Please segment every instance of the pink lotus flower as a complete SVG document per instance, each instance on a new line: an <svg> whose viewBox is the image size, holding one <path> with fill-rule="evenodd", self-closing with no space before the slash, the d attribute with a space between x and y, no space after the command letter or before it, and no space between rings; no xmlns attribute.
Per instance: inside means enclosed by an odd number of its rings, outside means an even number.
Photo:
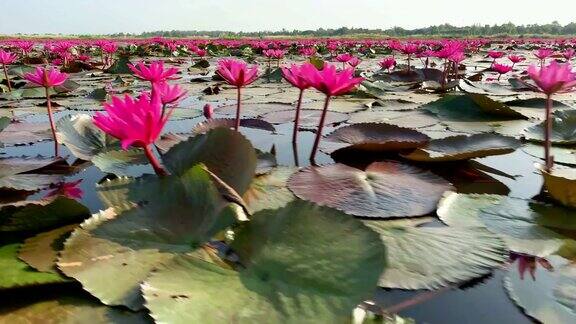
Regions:
<svg viewBox="0 0 576 324"><path fill-rule="evenodd" d="M396 60L392 57L388 57L383 59L377 64L379 64L381 68L390 71L396 64Z"/></svg>
<svg viewBox="0 0 576 324"><path fill-rule="evenodd" d="M14 63L17 59L17 55L7 51L0 49L0 64L4 65L8 65Z"/></svg>
<svg viewBox="0 0 576 324"><path fill-rule="evenodd" d="M411 55L416 53L419 51L419 47L417 44L411 43L405 43L407 44L403 44L401 48L399 49L403 54L407 55Z"/></svg>
<svg viewBox="0 0 576 324"><path fill-rule="evenodd" d="M164 69L164 61L154 61L148 66L142 62L138 62L136 65L128 64L128 66L136 76L141 79L146 80L152 83L157 83L175 79L174 75L178 73L178 68L173 68Z"/></svg>
<svg viewBox="0 0 576 324"><path fill-rule="evenodd" d="M312 56L316 54L316 48L312 47L304 47L306 48L301 48L299 51L300 55L307 57L308 57Z"/></svg>
<svg viewBox="0 0 576 324"><path fill-rule="evenodd" d="M250 68L244 61L233 59L223 59L218 62L218 66L217 73L229 83L229 84L240 88L250 84L256 80L258 76L258 67L256 66Z"/></svg>
<svg viewBox="0 0 576 324"><path fill-rule="evenodd" d="M205 57L207 55L207 51L203 49L197 49L195 52L196 55L200 57Z"/></svg>
<svg viewBox="0 0 576 324"><path fill-rule="evenodd" d="M26 73L24 76L25 79L34 84L47 88L61 85L68 79L68 75L60 72L54 68L46 68L36 67L35 71L30 73Z"/></svg>
<svg viewBox="0 0 576 324"><path fill-rule="evenodd" d="M307 69L316 69L311 63L305 63L300 66L293 64L289 68L283 67L282 70L282 74L285 80L300 90L297 104L296 108L296 112L293 131L293 143L297 143L297 137L299 126L299 120L301 108L302 101L304 90L305 90L311 87L311 85L307 77Z"/></svg>
<svg viewBox="0 0 576 324"><path fill-rule="evenodd" d="M173 108L166 114L162 115L162 105L159 96L153 96L151 99L147 94L143 94L136 100L127 95L122 99L118 97L112 97L112 102L104 104L106 114L98 112L93 118L93 121L96 126L108 134L120 140L122 148L126 150L131 146L143 148L147 157L158 175L165 175L167 174L158 161L152 152L151 145L158 139L174 108Z"/></svg>
<svg viewBox="0 0 576 324"><path fill-rule="evenodd" d="M545 162L544 171L551 172L554 162L554 158L550 155L551 147L552 119L552 94L574 91L576 87L576 73L572 71L572 69L569 63L563 64L559 64L554 61L549 65L538 69L536 66L532 65L528 68L528 73L537 86L546 96L545 136L545 141L544 145L545 151Z"/></svg>
<svg viewBox="0 0 576 324"><path fill-rule="evenodd" d="M12 88L7 69L7 65L11 64L17 60L17 55L14 54L0 49L0 64L2 64L5 79L7 83L9 93L10 91L11 93L12 89Z"/></svg>
<svg viewBox="0 0 576 324"><path fill-rule="evenodd" d="M235 128L238 131L240 127L241 105L241 88L254 82L258 76L258 67L256 66L250 68L244 61L232 59L223 59L218 62L217 73L229 83L237 88L237 106Z"/></svg>
<svg viewBox="0 0 576 324"><path fill-rule="evenodd" d="M317 70L313 65L304 65L302 68L302 72L304 76L310 82L311 86L322 92L328 96L337 96L345 94L352 90L364 80L363 78L355 78L353 69L348 69L338 72L335 66L330 64L326 63L321 71Z"/></svg>
<svg viewBox="0 0 576 324"><path fill-rule="evenodd" d="M50 87L61 85L67 80L68 76L67 74L59 72L59 71L53 68L45 68L37 67L33 73L26 73L24 76L25 79L34 84L41 86L45 88L45 94L47 102L47 111L51 128L54 144L54 152L55 156L58 156L58 142L56 134L56 127L53 119L52 112L52 107L49 90Z"/></svg>
<svg viewBox="0 0 576 324"><path fill-rule="evenodd" d="M541 91L547 95L551 95L555 93L569 92L573 91L576 86L576 73L572 71L570 64L560 64L556 62L552 62L551 64L540 69L533 65L530 66L527 71L529 75Z"/></svg>
<svg viewBox="0 0 576 324"><path fill-rule="evenodd" d="M156 92L157 90L160 97L162 105L165 105L177 103L180 99L181 100L188 92L178 85L171 85L165 82L156 84Z"/></svg>
<svg viewBox="0 0 576 324"><path fill-rule="evenodd" d="M534 54L538 59L542 61L551 56L555 52L551 49L547 48L541 48L534 52Z"/></svg>
<svg viewBox="0 0 576 324"><path fill-rule="evenodd" d="M574 49L570 48L566 50L562 53L562 55L567 61L569 61L575 56L576 52Z"/></svg>
<svg viewBox="0 0 576 324"><path fill-rule="evenodd" d="M319 124L310 158L311 163L315 165L315 158L322 135L322 132L331 97L346 94L352 90L363 81L363 78L354 78L354 69L345 69L339 73L335 66L326 63L321 71L317 70L313 65L304 65L301 70L302 75L307 79L311 86L324 93L326 97L322 114L320 119Z"/></svg>
<svg viewBox="0 0 576 324"><path fill-rule="evenodd" d="M83 190L77 186L82 182L83 179L79 179L79 180L71 182L63 182L56 185L55 188L50 191L46 194L45 198L51 198L57 196L63 196L72 199L81 199L83 195Z"/></svg>
<svg viewBox="0 0 576 324"><path fill-rule="evenodd" d="M361 60L360 59L356 57L352 57L347 63L352 67L355 68L361 63Z"/></svg>
<svg viewBox="0 0 576 324"><path fill-rule="evenodd" d="M505 53L501 51L491 50L489 51L488 52L488 56L491 58L495 60L496 59L502 58L505 54Z"/></svg>
<svg viewBox="0 0 576 324"><path fill-rule="evenodd" d="M339 62L344 63L346 63L352 59L354 57L349 53L344 53L336 56L336 60Z"/></svg>
<svg viewBox="0 0 576 324"><path fill-rule="evenodd" d="M512 71L512 66L509 66L504 64L494 63L491 67L491 69L499 74L498 79L496 80L500 80L501 76L511 71Z"/></svg>
<svg viewBox="0 0 576 324"><path fill-rule="evenodd" d="M516 55L512 54L508 56L508 59L514 64L519 63L523 61L525 61L526 58L522 56L518 55Z"/></svg>

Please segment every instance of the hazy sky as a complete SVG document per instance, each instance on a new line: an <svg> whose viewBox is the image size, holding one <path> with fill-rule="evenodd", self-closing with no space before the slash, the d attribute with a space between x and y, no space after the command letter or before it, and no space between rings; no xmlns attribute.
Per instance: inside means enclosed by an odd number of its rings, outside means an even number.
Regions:
<svg viewBox="0 0 576 324"><path fill-rule="evenodd" d="M166 30L219 30L246 31L292 29L307 29L345 27L388 28L395 26L410 28L446 23L455 25L488 24L512 22L518 24L549 23L555 20L563 24L576 20L576 0L557 0L544 2L540 0L338 0L126 0L2 0L0 7L0 34L35 33L93 34L123 32L139 33L143 31Z"/></svg>

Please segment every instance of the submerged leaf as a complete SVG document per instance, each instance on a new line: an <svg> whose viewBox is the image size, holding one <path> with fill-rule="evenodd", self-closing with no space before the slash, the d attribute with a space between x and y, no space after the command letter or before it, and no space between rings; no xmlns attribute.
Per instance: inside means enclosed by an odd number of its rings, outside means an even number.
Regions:
<svg viewBox="0 0 576 324"><path fill-rule="evenodd" d="M67 281L61 275L47 272L39 272L31 268L23 261L18 258L18 251L20 247L20 244L8 244L0 247L0 289L46 284L57 283ZM2 318L0 315L0 321Z"/></svg>

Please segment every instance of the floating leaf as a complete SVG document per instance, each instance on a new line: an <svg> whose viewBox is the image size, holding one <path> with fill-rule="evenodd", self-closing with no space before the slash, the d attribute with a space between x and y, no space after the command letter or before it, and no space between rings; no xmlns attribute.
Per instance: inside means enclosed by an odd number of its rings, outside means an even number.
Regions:
<svg viewBox="0 0 576 324"><path fill-rule="evenodd" d="M520 142L512 137L508 137L496 134L476 134L470 136L462 135L443 138L430 141L428 145L422 148L417 149L411 153L402 156L408 159L416 161L433 162L458 161L489 156L507 154L513 152L522 145Z"/></svg>
<svg viewBox="0 0 576 324"><path fill-rule="evenodd" d="M124 210L117 216L112 209L94 215L82 224L65 243L65 247L58 262L58 267L67 275L81 282L84 288L107 305L124 305L134 310L142 309L143 300L140 293L140 283L149 276L150 272L179 253L185 253L193 251L212 237L232 224L234 217L227 205L211 181L209 174L199 165L191 169L180 177L174 176L163 177L154 187L148 188L147 203L131 209ZM115 278L115 285L109 285L109 278ZM120 191L120 200L124 197Z"/></svg>
<svg viewBox="0 0 576 324"><path fill-rule="evenodd" d="M55 229L47 232L41 233L25 241L19 251L19 258L38 271L57 273L56 268L56 263L59 251L62 250L64 240L77 226L77 224L72 224Z"/></svg>
<svg viewBox="0 0 576 324"><path fill-rule="evenodd" d="M380 152L391 151L395 152L408 149L412 149L423 146L431 139L426 135L415 130L382 123L361 123L342 127L329 134L322 142L321 150L327 153L332 153L343 148L374 152Z"/></svg>
<svg viewBox="0 0 576 324"><path fill-rule="evenodd" d="M0 289L47 284L57 283L67 281L59 275L54 273L38 272L31 268L23 261L18 258L18 250L20 246L19 244L8 244L6 245L0 246ZM3 318L0 314L0 320Z"/></svg>
<svg viewBox="0 0 576 324"><path fill-rule="evenodd" d="M383 218L427 215L434 211L437 203L444 192L452 188L448 182L430 172L411 166L395 162L377 162L372 164L364 171L341 164L337 164L320 167L308 167L294 174L289 181L289 187L299 198L341 210L351 215L366 217Z"/></svg>
<svg viewBox="0 0 576 324"><path fill-rule="evenodd" d="M556 256L552 256L548 258L554 270L546 269L543 267L537 267L535 274L536 280L524 278L518 271L510 270L504 281L504 285L510 298L531 317L543 323L572 323L576 321L576 315L573 304L576 294L573 292L576 287L576 274L573 266L566 260Z"/></svg>
<svg viewBox="0 0 576 324"><path fill-rule="evenodd" d="M0 134L0 143L7 145L23 145L52 139L52 135L50 129L49 123L38 123L20 122L18 123L10 123Z"/></svg>
<svg viewBox="0 0 576 324"><path fill-rule="evenodd" d="M359 221L335 210L301 201L294 201L285 207L274 210L264 210L254 215L253 219L237 232L232 247L238 254L244 267L238 272L187 256L177 258L149 277L142 287L147 307L157 322L261 322L328 323L341 322L348 318L356 305L371 295L384 266L384 248L376 233L372 232Z"/></svg>
<svg viewBox="0 0 576 324"><path fill-rule="evenodd" d="M29 231L39 231L53 228L57 226L79 221L85 218L89 213L87 208L75 200L60 196L56 196L36 201L23 201L14 203L0 204L0 232Z"/></svg>
<svg viewBox="0 0 576 324"><path fill-rule="evenodd" d="M90 115L84 114L79 114L62 117L57 124L57 134L59 141L65 145L76 157L90 162L94 156L108 150L116 150L120 149L120 144L118 140L110 136L95 126Z"/></svg>
<svg viewBox="0 0 576 324"><path fill-rule="evenodd" d="M551 146L551 155L554 156L554 161L559 163L576 166L576 147L565 147ZM544 147L540 145L528 144L521 149L528 154L535 157L542 159L544 158Z"/></svg>
<svg viewBox="0 0 576 324"><path fill-rule="evenodd" d="M257 159L255 151L251 144L244 136L237 132L226 128L217 128L206 133L198 135L185 141L179 143L172 147L163 157L163 161L168 169L176 175L180 175L196 164L201 163L205 164L207 168L240 194L243 194L248 188L255 174Z"/></svg>
<svg viewBox="0 0 576 324"><path fill-rule="evenodd" d="M499 203L506 198L506 196L487 194L465 194L453 192L446 192L442 198L438 205L437 214L442 221L449 226L458 227L485 227L479 216L480 210L483 208L495 205Z"/></svg>
<svg viewBox="0 0 576 324"><path fill-rule="evenodd" d="M262 116L263 119L269 123L276 124L293 123L295 118L296 111L294 109L268 113ZM316 127L319 123L322 112L321 110L307 109L302 109L300 112L299 125L304 128ZM347 114L331 111L327 111L325 119L325 125L328 125L345 122L349 118Z"/></svg>
<svg viewBox="0 0 576 324"><path fill-rule="evenodd" d="M472 229L448 227L425 227L421 228L389 225L387 221L366 221L367 225L379 233L387 249L387 266L380 279L379 285L388 288L415 289L436 289L454 283L461 283L489 273L506 259L506 252L504 243L495 235L483 229Z"/></svg>
<svg viewBox="0 0 576 324"><path fill-rule="evenodd" d="M552 119L552 130L550 139L553 144L560 145L572 145L576 144L576 110L561 110L555 112ZM542 122L525 130L524 135L527 140L543 143L544 141L545 127L545 122Z"/></svg>
<svg viewBox="0 0 576 324"><path fill-rule="evenodd" d="M243 196L244 199L250 212L253 213L266 209L274 209L283 207L288 203L294 200L295 198L291 191L287 187L287 182L289 178L296 170L295 168L285 167L278 167L265 174L255 177L248 190Z"/></svg>
<svg viewBox="0 0 576 324"><path fill-rule="evenodd" d="M544 179L544 184L549 194L556 200L568 207L576 208L576 169L562 168L555 167L551 173L543 171L542 172Z"/></svg>
<svg viewBox="0 0 576 324"><path fill-rule="evenodd" d="M30 158L19 158L14 157L10 158L0 158L0 190L34 191L46 188L55 183L62 181L62 176L58 175L38 174L23 173L44 168L59 161L58 159Z"/></svg>
<svg viewBox="0 0 576 324"><path fill-rule="evenodd" d="M222 127L227 128L234 128L236 122L235 119L211 119L200 123L195 126L192 132L195 134L202 134L214 129ZM276 130L274 126L268 122L260 119L240 119L240 126L243 127L256 129L267 130L265 131L275 132Z"/></svg>
<svg viewBox="0 0 576 324"><path fill-rule="evenodd" d="M98 167L101 171L119 176L130 175L131 167L144 165L148 166L149 162L142 149L136 148L126 150L111 150L102 152L94 156L92 159L93 164Z"/></svg>

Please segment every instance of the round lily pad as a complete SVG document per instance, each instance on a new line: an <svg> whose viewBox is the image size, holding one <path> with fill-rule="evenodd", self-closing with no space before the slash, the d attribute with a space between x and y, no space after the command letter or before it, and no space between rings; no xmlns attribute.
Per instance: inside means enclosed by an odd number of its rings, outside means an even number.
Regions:
<svg viewBox="0 0 576 324"><path fill-rule="evenodd" d="M267 173L255 177L248 190L243 196L244 199L250 212L254 213L266 209L274 209L282 207L288 203L295 199L295 197L287 187L287 181L289 178L297 169L288 167L277 167L279 168L274 168Z"/></svg>
<svg viewBox="0 0 576 324"><path fill-rule="evenodd" d="M544 184L549 194L556 200L568 207L576 208L576 169L570 168L563 168L555 167L550 174L549 172L542 171L544 179Z"/></svg>
<svg viewBox="0 0 576 324"><path fill-rule="evenodd" d="M151 315L157 322L194 322L215 323L228 322L329 323L346 321L356 305L372 294L384 266L385 258L384 247L377 235L359 221L336 210L297 200L280 209L262 211L255 214L250 222L238 231L231 246L239 256L242 267L237 271L188 256L178 257L150 276L142 286L147 308L151 311Z"/></svg>
<svg viewBox="0 0 576 324"><path fill-rule="evenodd" d="M329 134L321 143L322 152L331 153L344 148L375 152L393 151L394 152L409 149L414 149L426 145L430 138L426 135L413 129L405 128L383 123L361 123L342 127Z"/></svg>
<svg viewBox="0 0 576 324"><path fill-rule="evenodd" d="M228 128L233 128L236 122L235 119L223 118L219 118L217 119L210 119L200 123L195 126L192 132L195 134L202 134L207 132L210 130L221 127ZM251 128L264 130L272 132L275 132L276 130L274 126L268 122L260 119L240 119L240 126L242 127Z"/></svg>
<svg viewBox="0 0 576 324"><path fill-rule="evenodd" d="M458 161L495 155L501 155L511 153L521 146L521 142L513 138L495 134L476 134L469 136L462 135L443 138L430 141L428 145L422 148L417 149L409 154L404 154L403 157L410 160L426 162L435 162Z"/></svg>
<svg viewBox="0 0 576 324"><path fill-rule="evenodd" d="M296 110L294 109L268 113L262 116L265 121L274 124L293 123L295 118ZM322 114L322 110L306 109L302 109L300 112L299 125L305 128L309 128L318 126ZM328 111L325 120L325 125L328 125L345 122L350 117L346 114L332 111Z"/></svg>
<svg viewBox="0 0 576 324"><path fill-rule="evenodd" d="M288 184L291 191L300 198L338 209L350 215L375 218L387 218L425 215L434 211L438 202L444 192L452 188L449 182L430 172L408 165L395 162L374 162L364 171L341 164L336 164L319 167L308 167L296 173L290 178Z"/></svg>
<svg viewBox="0 0 576 324"><path fill-rule="evenodd" d="M557 145L576 145L576 110L572 109L573 110L560 110L555 112L552 121L552 125L551 142ZM545 122L542 122L525 130L524 135L527 140L538 142L544 142L545 126Z"/></svg>

